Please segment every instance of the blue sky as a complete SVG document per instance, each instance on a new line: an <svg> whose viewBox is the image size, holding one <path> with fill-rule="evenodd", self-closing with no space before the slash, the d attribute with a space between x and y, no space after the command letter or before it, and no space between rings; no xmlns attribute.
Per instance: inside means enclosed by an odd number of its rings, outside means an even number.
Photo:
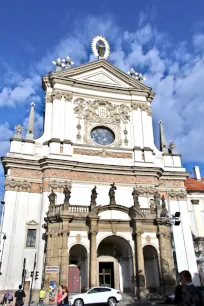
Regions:
<svg viewBox="0 0 204 306"><path fill-rule="evenodd" d="M94 1L90 0L60 1L47 0L26 1L22 0L16 1L7 0L1 2L0 19L0 35L1 39L0 50L0 156L5 155L9 148L9 138L13 136L14 126L19 123L26 127L31 101L36 102L36 138L42 133L43 111L43 92L41 88L41 75L45 74L54 69L51 62L58 57L62 58L69 55L77 65L94 60L90 47L92 38L96 35L104 35L108 40L111 47L111 54L109 61L125 72L132 67L146 76L146 85L152 86L157 95L153 102L153 120L156 144L158 141L158 120L163 119L168 142L173 141L177 144L177 151L181 153L184 166L191 172L194 165L200 165L202 177L204 174L204 161L203 157L204 145L203 137L204 125L203 115L204 109L204 1L175 0L171 1L158 0L150 1L120 0ZM0 167L0 201L3 197L3 169Z"/></svg>

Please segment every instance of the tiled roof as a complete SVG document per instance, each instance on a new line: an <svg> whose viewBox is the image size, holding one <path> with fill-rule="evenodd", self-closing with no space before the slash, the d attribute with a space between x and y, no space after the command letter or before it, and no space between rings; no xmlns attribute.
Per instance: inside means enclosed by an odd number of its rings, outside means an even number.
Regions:
<svg viewBox="0 0 204 306"><path fill-rule="evenodd" d="M184 183L187 190L188 191L203 191L204 193L204 178L201 178L201 180L197 180L194 178L189 178L191 177L187 178L185 182Z"/></svg>

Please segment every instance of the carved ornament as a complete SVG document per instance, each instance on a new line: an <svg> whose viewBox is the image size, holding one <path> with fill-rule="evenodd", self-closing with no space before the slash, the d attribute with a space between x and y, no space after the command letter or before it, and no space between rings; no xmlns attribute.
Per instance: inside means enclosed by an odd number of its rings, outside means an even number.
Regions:
<svg viewBox="0 0 204 306"><path fill-rule="evenodd" d="M182 190L179 191L175 190L177 191L173 190L168 190L168 194L171 199L183 200L186 199L187 195L186 191Z"/></svg>
<svg viewBox="0 0 204 306"><path fill-rule="evenodd" d="M180 180L169 180L165 179L167 180L160 180L159 183L160 186L169 187L182 187L180 188L184 187L184 182Z"/></svg>
<svg viewBox="0 0 204 306"><path fill-rule="evenodd" d="M95 181L115 182L115 183L119 182L126 183L124 182L133 183L135 186L135 176L123 175L112 174L92 173L76 171L51 169L46 169L44 172L45 177L59 177L64 178L68 180L80 180ZM155 177L151 176L138 176L137 178L137 182L140 183L154 184L158 181ZM63 184L65 184L64 181Z"/></svg>
<svg viewBox="0 0 204 306"><path fill-rule="evenodd" d="M46 92L45 99L45 103L51 103L52 101L52 93L48 92Z"/></svg>
<svg viewBox="0 0 204 306"><path fill-rule="evenodd" d="M36 170L25 169L19 168L12 168L11 171L11 175L14 176L28 178L42 178L43 174L42 176L42 171Z"/></svg>
<svg viewBox="0 0 204 306"><path fill-rule="evenodd" d="M126 105L125 104L115 105L105 100L86 101L82 98L78 98L73 102L77 105L74 107L74 111L80 119L84 119L90 122L105 124L117 124L121 122L128 122L130 119L130 108Z"/></svg>
<svg viewBox="0 0 204 306"><path fill-rule="evenodd" d="M32 183L25 180L23 181L21 181L13 179L6 179L4 185L5 183L5 190L9 190L22 191L30 192Z"/></svg>
<svg viewBox="0 0 204 306"><path fill-rule="evenodd" d="M121 158L132 159L132 153L122 152L118 152L108 151L104 149L105 150L92 150L86 149L74 148L73 150L73 154L83 155L92 156L99 156L106 157L117 158Z"/></svg>
<svg viewBox="0 0 204 306"><path fill-rule="evenodd" d="M56 90L55 88L52 94L52 98L53 100L58 99L56 100L61 100L61 99L63 96L66 101L71 101L73 97L73 95L71 92Z"/></svg>
<svg viewBox="0 0 204 306"><path fill-rule="evenodd" d="M54 180L52 181L50 181L48 185L50 188L56 191L62 192L63 191L65 187L71 188L71 181L62 181L64 182Z"/></svg>
<svg viewBox="0 0 204 306"><path fill-rule="evenodd" d="M152 108L145 103L136 102L132 102L131 106L133 110L136 110L141 109L141 111L146 111L149 116L153 115L152 114Z"/></svg>

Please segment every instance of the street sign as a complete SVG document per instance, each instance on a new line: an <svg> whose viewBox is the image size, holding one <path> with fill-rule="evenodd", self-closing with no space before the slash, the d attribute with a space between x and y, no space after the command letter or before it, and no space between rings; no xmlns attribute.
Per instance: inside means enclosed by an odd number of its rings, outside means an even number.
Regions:
<svg viewBox="0 0 204 306"><path fill-rule="evenodd" d="M59 266L46 266L45 272L48 273L59 273Z"/></svg>

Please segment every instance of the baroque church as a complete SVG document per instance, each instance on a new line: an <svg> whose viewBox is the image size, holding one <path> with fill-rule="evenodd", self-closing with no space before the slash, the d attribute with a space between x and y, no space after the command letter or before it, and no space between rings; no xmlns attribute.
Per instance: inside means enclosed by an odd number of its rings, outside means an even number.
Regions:
<svg viewBox="0 0 204 306"><path fill-rule="evenodd" d="M152 105L155 94L150 87L145 85L143 76L132 69L129 74L120 70L107 61L109 46L107 40L102 37L95 37L92 45L94 53L99 59L73 68L69 57L64 61L58 59L56 63L56 71L42 77L42 87L45 91L44 134L38 139L34 139L34 103L32 103L26 136L23 140L21 125L15 126L15 137L11 139L10 150L2 159L5 175L5 209L2 228L7 237L2 258L2 274L0 278L0 290L15 289L23 282L27 291L31 285L31 271L40 273L32 283L34 292L38 292L42 284L48 292L59 284L68 285L70 292L83 292L92 286L109 286L141 298L148 298L153 291L162 294L173 292L178 272L186 269L191 271L195 285L200 285L195 253L188 218L187 195L184 183L189 174L181 165L181 155L176 152L174 143L167 144L162 121L159 122L160 136L160 148L155 147L152 120Z"/></svg>

